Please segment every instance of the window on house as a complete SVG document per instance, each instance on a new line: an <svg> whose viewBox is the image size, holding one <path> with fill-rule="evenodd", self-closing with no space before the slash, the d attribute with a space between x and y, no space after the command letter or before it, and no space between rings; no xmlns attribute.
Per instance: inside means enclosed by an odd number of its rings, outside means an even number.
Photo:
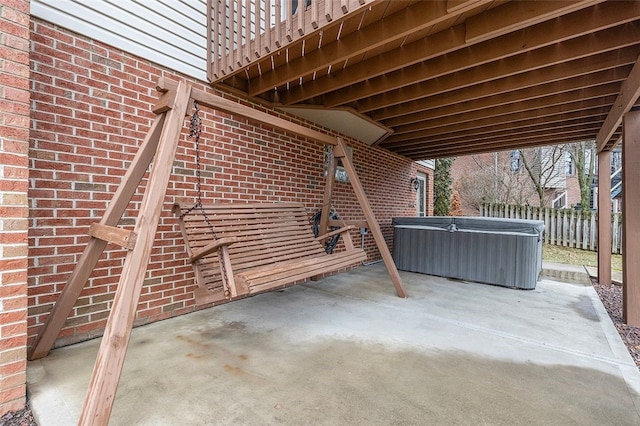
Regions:
<svg viewBox="0 0 640 426"><path fill-rule="evenodd" d="M299 0L293 0L292 3L292 11L291 13L292 15L296 13L297 12ZM305 3L304 4L305 11L311 4L311 0L300 0L301 3Z"/></svg>
<svg viewBox="0 0 640 426"><path fill-rule="evenodd" d="M571 176L575 175L575 162L574 164L573 158L569 152L565 152L565 173L567 176Z"/></svg>
<svg viewBox="0 0 640 426"><path fill-rule="evenodd" d="M427 175L419 172L417 176L418 187L416 191L416 216L423 217L427 216Z"/></svg>
<svg viewBox="0 0 640 426"><path fill-rule="evenodd" d="M510 154L510 168L513 173L520 171L521 165L520 151L518 150L512 150Z"/></svg>

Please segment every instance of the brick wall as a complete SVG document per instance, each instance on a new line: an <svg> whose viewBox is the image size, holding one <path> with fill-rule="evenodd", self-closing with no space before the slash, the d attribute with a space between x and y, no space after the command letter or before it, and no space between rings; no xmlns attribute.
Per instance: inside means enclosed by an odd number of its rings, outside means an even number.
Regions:
<svg viewBox="0 0 640 426"><path fill-rule="evenodd" d="M27 323L27 214L29 109L29 0L0 0L0 417L8 411L22 409L25 403Z"/></svg>
<svg viewBox="0 0 640 426"><path fill-rule="evenodd" d="M154 86L159 77L182 78L145 61L34 18L32 25L32 113L29 248L29 338L34 338L83 250L89 225L100 218L154 117L150 110L158 98ZM324 185L323 171L324 147L308 140L217 111L204 110L201 155L204 200L299 201L305 203L310 213L320 210ZM176 198L196 199L194 142L187 139L185 126L171 177L137 315L137 325L185 313L194 309L193 291L195 287L192 270L186 259L185 248L170 207ZM354 150L354 163L387 239L391 244L393 216L414 215L415 193L408 184L417 171L415 163L386 151L369 147L357 141L346 140ZM56 347L102 334L124 259L124 251L109 245L58 338ZM349 184L336 183L334 206L343 219L363 219ZM132 228L143 189L139 189L119 226ZM371 259L378 258L371 235L364 239ZM193 82L200 89L213 90L201 83ZM227 93L222 95L247 104ZM263 106L252 106L276 114Z"/></svg>

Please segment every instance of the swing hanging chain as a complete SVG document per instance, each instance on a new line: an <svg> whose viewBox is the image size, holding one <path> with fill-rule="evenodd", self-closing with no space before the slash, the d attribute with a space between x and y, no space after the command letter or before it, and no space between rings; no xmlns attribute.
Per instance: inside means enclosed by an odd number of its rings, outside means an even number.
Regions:
<svg viewBox="0 0 640 426"><path fill-rule="evenodd" d="M201 184L202 182L200 144L200 139L202 128L202 120L199 114L199 105L197 101L194 101L194 111L190 119L189 130L189 137L194 137L195 147L196 173L196 186L197 196L195 204L181 215L183 217L195 209L199 209L214 239L218 239L214 228L202 204L202 189Z"/></svg>
<svg viewBox="0 0 640 426"><path fill-rule="evenodd" d="M200 138L202 130L202 120L199 114L199 105L197 101L194 101L194 111L190 119L189 130L189 137L194 139L195 144L196 176L196 184L197 196L195 204L192 207L182 214L183 217L195 209L199 209L214 239L218 239L214 228L202 204L202 189L201 185L202 181L202 175L201 171L202 167L200 149ZM220 259L221 277L228 277L224 262ZM227 286L227 279L222 279L224 295L228 296L230 294L230 290Z"/></svg>
<svg viewBox="0 0 640 426"><path fill-rule="evenodd" d="M199 105L197 101L194 101L194 111L190 119L189 133L189 137L194 138L195 146L196 174L196 182L197 196L196 205L202 208L201 189L201 170L200 145L200 140L202 121L199 115Z"/></svg>

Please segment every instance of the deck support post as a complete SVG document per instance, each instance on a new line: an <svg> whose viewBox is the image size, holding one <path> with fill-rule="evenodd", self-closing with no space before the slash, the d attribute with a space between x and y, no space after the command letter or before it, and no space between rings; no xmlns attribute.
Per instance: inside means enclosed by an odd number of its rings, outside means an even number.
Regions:
<svg viewBox="0 0 640 426"><path fill-rule="evenodd" d="M637 213L640 209L640 190L636 182L640 182L640 127L640 111L630 111L625 114L623 118L622 180L623 214L622 224L623 229L623 319L629 326L640 326L640 255L640 224Z"/></svg>
<svg viewBox="0 0 640 426"><path fill-rule="evenodd" d="M603 285L609 285L612 283L611 276L611 254L612 250L611 235L611 151L601 151L598 154L598 200L597 210L598 214L597 255L598 275L598 282Z"/></svg>

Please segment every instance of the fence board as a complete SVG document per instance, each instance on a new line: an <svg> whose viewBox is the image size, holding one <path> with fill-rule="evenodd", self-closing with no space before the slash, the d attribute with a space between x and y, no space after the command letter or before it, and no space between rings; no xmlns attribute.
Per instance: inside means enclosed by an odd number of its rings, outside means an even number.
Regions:
<svg viewBox="0 0 640 426"><path fill-rule="evenodd" d="M576 211L572 209L560 209L498 204L483 204L480 209L482 216L519 219L524 218L543 221L545 225L544 243L548 244L597 251L597 213ZM621 213L613 213L612 218L612 253L617 254L622 253L622 228Z"/></svg>
<svg viewBox="0 0 640 426"><path fill-rule="evenodd" d="M578 215L576 219L575 228L575 248L581 248L580 240L581 242L582 240L582 228L583 216L582 212L578 212Z"/></svg>

